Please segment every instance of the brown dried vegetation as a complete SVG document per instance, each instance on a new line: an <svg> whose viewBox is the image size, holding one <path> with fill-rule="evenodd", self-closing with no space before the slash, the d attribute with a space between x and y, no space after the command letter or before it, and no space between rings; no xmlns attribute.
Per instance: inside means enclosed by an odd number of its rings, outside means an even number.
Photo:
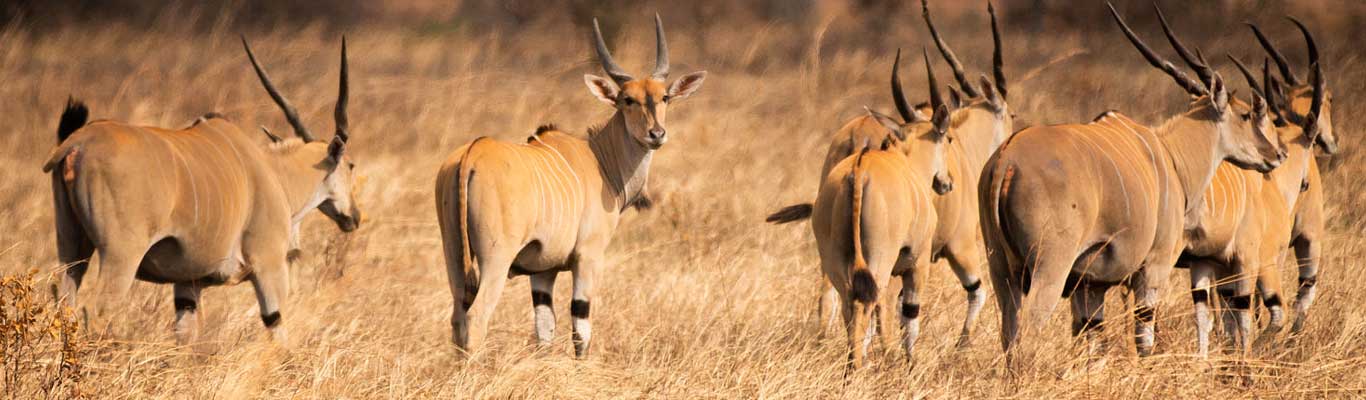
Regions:
<svg viewBox="0 0 1366 400"><path fill-rule="evenodd" d="M1067 312L1059 309L1047 338L1049 369L1012 375L1002 368L994 302L987 303L972 347L955 351L962 291L945 266L935 271L926 287L917 368L908 370L897 351L878 351L867 368L846 379L844 338L838 331L817 342L816 299L820 277L812 236L806 224L773 228L762 217L779 206L811 199L828 135L867 106L891 112L886 73L896 49L931 45L915 10L871 13L838 1L820 1L794 18L786 8L683 2L661 6L677 70L708 69L707 87L670 112L671 142L655 156L650 185L657 195L653 210L627 215L612 246L594 312L595 354L574 361L569 340L568 283L555 291L561 338L550 349L535 349L527 279L511 281L492 324L488 348L466 361L449 342L450 301L430 190L439 163L455 148L483 134L518 142L547 122L576 133L611 113L583 88L581 74L597 70L581 15L573 11L480 26L467 14L371 24L257 23L218 9L177 9L147 20L88 18L58 25L10 23L0 31L0 271L3 275L4 394L11 397L188 398L691 398L1202 397L1345 397L1366 392L1366 283L1359 278L1366 221L1362 128L1366 70L1359 44L1366 10L1354 2L1226 2L1168 15L1186 40L1217 61L1225 51L1249 60L1263 57L1241 20L1256 20L1301 69L1304 55L1298 35L1280 16L1291 10L1315 30L1324 54L1342 153L1320 160L1326 172L1330 232L1313 317L1300 337L1281 337L1244 359L1197 360L1186 272L1176 272L1159 315L1159 355L1139 360L1133 353L1128 311L1115 290L1099 356L1086 357L1068 334ZM235 35L245 32L305 121L329 121L335 87L335 43L344 32L351 47L351 148L368 183L357 196L371 221L344 239L329 220L311 217L304 225L304 254L292 273L293 290L283 316L291 341L268 342L249 285L206 290L200 306L204 342L190 349L174 346L171 287L138 283L103 340L90 341L72 327L68 311L53 309L45 288L56 269L50 181L39 169L54 141L57 117L69 93L87 101L93 116L176 128L209 111L220 111L247 130L263 124L278 133L290 131L249 70ZM1002 12L1006 67L1016 125L1086 121L1112 107L1152 125L1186 106L1182 91L1142 62L1107 19L1102 3L1068 2L1035 19L1027 1ZM936 22L971 72L989 72L991 44L983 6L942 1ZM601 13L615 56L628 69L652 63L651 6L580 11ZM923 82L923 66L905 65L905 82ZM1133 20L1134 28L1156 36L1154 21ZM1216 61L1228 82L1238 82L1234 68ZM1147 2L1139 1L1125 15L1147 15ZM912 100L924 99L925 88L908 84ZM1285 264L1286 288L1294 287L1294 269Z"/></svg>

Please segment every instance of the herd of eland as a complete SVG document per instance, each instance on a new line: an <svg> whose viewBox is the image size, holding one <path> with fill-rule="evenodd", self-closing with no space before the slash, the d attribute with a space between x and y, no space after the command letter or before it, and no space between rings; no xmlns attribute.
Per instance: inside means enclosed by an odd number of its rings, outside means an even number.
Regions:
<svg viewBox="0 0 1366 400"><path fill-rule="evenodd" d="M923 19L940 57L951 68L956 86L938 83L928 45L923 51L929 101L912 106L900 79L901 50L891 65L890 91L896 117L868 108L833 134L813 202L782 208L767 219L780 224L809 219L825 281L818 301L821 336L843 320L851 369L864 365L874 337L911 355L920 331L922 293L933 264L944 258L966 293L967 307L957 344L967 346L986 297L982 278L990 281L1000 312L1000 340L1008 362L1030 358L1060 299L1071 300L1073 335L1089 342L1105 317L1105 293L1120 285L1132 296L1134 340L1140 356L1154 351L1156 314L1174 267L1189 270L1199 356L1208 356L1213 320L1210 301L1218 299L1231 353L1246 354L1254 338L1252 307L1259 299L1270 315L1261 338L1273 337L1286 323L1278 265L1291 253L1300 267L1291 331L1302 330L1315 294L1324 228L1323 181L1314 158L1315 146L1332 155L1339 147L1331 125L1331 97L1311 29L1291 16L1308 49L1308 73L1302 78L1258 26L1247 24L1268 57L1259 74L1229 54L1250 88L1241 99L1199 50L1190 51L1154 6L1164 36L1195 77L1155 53L1111 6L1115 24L1146 62L1171 78L1188 96L1176 99L1185 109L1155 126L1144 125L1113 109L1086 123L1033 126L1015 132L995 10L987 3L994 48L990 75L973 80L932 21L928 0L922 0ZM86 328L105 329L135 280L173 284L176 341L194 343L201 291L207 287L252 282L264 325L277 340L284 335L282 306L289 291L289 269L298 254L300 224L316 208L349 233L364 221L354 198L359 177L349 154L347 44L342 40L334 135L329 141L314 137L242 39L251 68L295 132L289 139L266 132L269 144L214 112L179 130L94 119L84 104L69 99L43 170L51 176L60 276L56 300L84 312ZM662 21L655 15L655 67L646 75L633 75L615 62L594 19L591 42L605 76L584 75L589 93L615 111L584 137L544 125L519 144L479 137L452 152L440 166L433 191L452 303L451 340L461 351L475 351L488 341L490 320L510 277L528 275L536 339L543 346L554 341L556 320L551 293L561 271L572 274L570 312L575 355L586 356L593 336L590 314L614 232L626 209L648 207L646 188L652 157L668 140L666 108L697 93L708 73L693 72L669 81L669 52Z"/></svg>

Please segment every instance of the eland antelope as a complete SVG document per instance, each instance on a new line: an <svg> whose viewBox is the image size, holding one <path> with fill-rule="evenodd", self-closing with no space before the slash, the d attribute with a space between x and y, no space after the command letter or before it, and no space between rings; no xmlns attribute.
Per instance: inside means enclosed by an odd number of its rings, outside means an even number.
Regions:
<svg viewBox="0 0 1366 400"><path fill-rule="evenodd" d="M966 96L955 101L951 122L953 132L944 152L949 173L960 186L974 188L986 160L1013 130L1013 119L1006 101L1007 86L1003 68L1001 40L993 5L988 2L994 48L993 57L994 82L982 76L978 85L969 80L956 56L934 28L927 3L922 1L923 18L943 57L952 68L955 78ZM930 253L930 260L946 259L967 294L967 309L960 333L959 345L966 345L985 298L981 288L980 270L986 261L979 227L977 198L973 190L961 190L934 197L933 201L939 218ZM880 143L889 133L873 120L871 116L861 116L849 122L833 136L820 176L825 178L836 163L857 152L860 143ZM898 76L899 55L893 66L891 89L895 105L903 121L910 123L931 120L923 114L934 110L923 105L912 108L903 93ZM827 282L822 285L818 316L822 324L821 333L828 331L838 316L837 292ZM786 207L768 217L768 221L779 224L797 221L809 217L812 207L810 202Z"/></svg>
<svg viewBox="0 0 1366 400"><path fill-rule="evenodd" d="M824 180L813 207L811 226L816 239L823 273L839 296L850 350L850 368L861 368L874 332L878 327L883 332L884 344L890 344L894 309L899 311L903 335L902 342L908 360L913 360L912 351L919 334L920 289L928 273L933 235L938 224L934 198L952 191L953 183L944 155L950 127L950 114L940 95L926 54L934 113L930 120L914 120L904 123L870 110L868 116L890 132L877 150L864 147L834 165ZM901 277L900 296L886 291L893 277ZM874 313L879 316L876 328L872 320Z"/></svg>
<svg viewBox="0 0 1366 400"><path fill-rule="evenodd" d="M656 14L656 67L650 76L637 80L614 62L594 19L593 39L598 58L610 79L585 74L585 82L593 96L617 110L604 125L590 130L586 141L548 126L539 129L522 145L479 138L453 152L441 167L436 182L436 204L453 301L452 341L466 351L474 351L484 342L488 324L507 280L513 276L530 274L536 336L542 345L554 338L555 317L551 297L557 273L568 270L573 276L573 297L570 307L576 356L585 356L591 340L590 307L595 295L594 288L606 260L604 254L623 211L639 197L646 182L652 155L666 142L665 113L668 104L687 98L702 86L706 71L687 74L666 87L669 59L662 23Z"/></svg>
<svg viewBox="0 0 1366 400"><path fill-rule="evenodd" d="M1190 267L1192 292L1197 326L1198 355L1207 356L1212 323L1208 302L1211 289L1216 286L1225 310L1225 328L1240 354L1249 350L1252 327L1250 309L1254 278L1260 281L1263 297L1271 316L1266 333L1277 333L1283 325L1283 314L1279 291L1279 264L1291 243L1291 231L1294 224L1293 213L1313 160L1313 147L1320 132L1318 115L1322 114L1325 97L1323 75L1317 58L1317 49L1308 30L1299 23L1309 48L1311 69L1311 105L1306 115L1287 113L1268 63L1264 63L1262 84L1237 58L1229 56L1245 77L1251 87L1267 100L1279 140L1287 146L1287 159L1281 166L1266 174L1240 169L1228 163L1221 163L1204 195L1206 207L1195 230L1198 234L1190 235L1178 266ZM1210 71L1203 60L1190 57L1176 38L1169 33L1168 37L1188 65L1197 70ZM1165 31L1171 32L1159 10L1159 16Z"/></svg>
<svg viewBox="0 0 1366 400"><path fill-rule="evenodd" d="M1318 271L1322 242L1326 234L1324 226L1324 197L1322 180L1317 163L1310 160L1300 196L1294 201L1290 245L1293 249L1298 267L1298 286L1295 305L1295 317L1291 331L1295 333L1302 331L1310 307L1316 296ZM1276 65L1285 85L1270 75L1266 77L1271 88L1269 96L1275 96L1278 102L1284 104L1280 109L1284 119L1295 127L1312 123L1315 145L1329 155L1338 153L1338 144L1332 124L1332 94L1326 83L1304 82L1293 71L1285 59L1255 24L1249 24L1250 29ZM1263 302L1270 309L1279 304L1280 281L1278 265L1265 265L1257 281ZM1306 41L1311 76L1316 75L1319 80L1327 80L1320 71L1318 50L1308 29L1298 20L1291 18L1292 22L1299 28Z"/></svg>
<svg viewBox="0 0 1366 400"><path fill-rule="evenodd" d="M1152 352L1155 309L1171 270L1182 250L1185 235L1197 226L1205 208L1203 196L1221 161L1229 161L1242 168L1268 172L1284 160L1263 100L1254 93L1252 106L1230 98L1221 77L1211 69L1207 85L1192 79L1147 48L1110 5L1111 14L1127 38L1151 65L1162 70L1193 97L1188 110L1151 129L1115 111L1106 112L1091 123L1032 127L1016 133L988 160L979 188L983 231L989 252L991 279L1002 317L1001 340L1010 365L1024 358L1016 348L1022 337L1040 333L1061 296L1070 295L1073 309L1073 334L1082 334L1103 320L1104 294L1111 286L1126 282L1134 296L1136 345L1140 356Z"/></svg>
<svg viewBox="0 0 1366 400"><path fill-rule="evenodd" d="M353 164L348 156L346 107L348 89L345 42L342 46L339 91L335 112L336 134L330 142L316 141L298 118L297 113L274 88L243 38L244 47L266 90L281 108L300 137L266 147L216 113L201 117L187 128L174 130L101 120L85 123L89 112L83 104L70 100L62 115L57 134L59 143L51 152L42 170L51 173L59 259L66 265L58 290L59 300L76 307L78 290L88 272L93 272L94 292L83 298L83 308L92 323L109 317L114 305L126 297L134 280L174 284L175 332L179 343L194 342L198 331L196 313L202 288L250 280L255 289L263 323L277 340L283 340L281 308L288 291L288 259L297 248L299 225L310 210L319 209L347 233L359 227L360 217L352 189Z"/></svg>

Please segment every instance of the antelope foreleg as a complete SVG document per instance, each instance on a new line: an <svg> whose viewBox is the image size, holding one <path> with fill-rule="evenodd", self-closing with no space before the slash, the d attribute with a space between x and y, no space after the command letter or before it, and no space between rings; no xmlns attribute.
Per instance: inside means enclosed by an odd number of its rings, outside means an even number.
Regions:
<svg viewBox="0 0 1366 400"><path fill-rule="evenodd" d="M571 312L574 344L576 356L580 358L586 357L591 344L592 326L590 318L591 304L594 297L594 289L597 270L600 266L600 255L595 254L590 256L585 254L580 256L577 264L572 268L573 282L573 294L571 304Z"/></svg>
<svg viewBox="0 0 1366 400"><path fill-rule="evenodd" d="M1192 298L1194 306L1197 340L1197 354L1202 358L1208 358L1210 336L1213 326L1213 321L1210 311L1209 299L1212 292L1215 266L1207 261L1195 261L1190 266Z"/></svg>
<svg viewBox="0 0 1366 400"><path fill-rule="evenodd" d="M1081 287L1072 294L1071 298L1073 319L1072 324L1072 334L1080 340L1087 350L1088 354L1096 354L1099 350L1099 335L1103 330L1105 308L1104 301L1108 286L1098 284L1082 283Z"/></svg>
<svg viewBox="0 0 1366 400"><path fill-rule="evenodd" d="M556 317L554 312L552 296L555 282L558 272L553 271L530 275L531 287L531 293L534 315L535 334L539 345L544 346L552 342L554 335Z"/></svg>
<svg viewBox="0 0 1366 400"><path fill-rule="evenodd" d="M288 274L284 255L282 253L277 263L258 267L255 272L251 275L250 280L254 287L258 301L262 323L270 333L273 340L279 343L287 343L287 331L283 324L281 308L288 294Z"/></svg>
<svg viewBox="0 0 1366 400"><path fill-rule="evenodd" d="M1295 318L1291 330L1294 334L1301 332L1308 317L1308 312L1316 297L1317 282L1320 257L1320 245L1317 240L1302 236L1294 242L1294 250L1298 265L1298 287L1295 308Z"/></svg>
<svg viewBox="0 0 1366 400"><path fill-rule="evenodd" d="M1162 296L1161 289L1171 269L1169 264L1166 268L1155 268L1151 266L1145 266L1130 277L1130 287L1134 301L1134 338L1137 351L1140 356L1147 356L1153 353L1155 342L1155 325L1157 308Z"/></svg>

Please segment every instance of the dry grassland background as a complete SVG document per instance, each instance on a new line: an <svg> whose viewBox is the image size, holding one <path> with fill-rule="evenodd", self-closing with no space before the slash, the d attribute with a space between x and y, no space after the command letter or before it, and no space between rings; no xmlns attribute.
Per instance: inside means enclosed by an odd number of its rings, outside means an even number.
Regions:
<svg viewBox="0 0 1366 400"><path fill-rule="evenodd" d="M48 300L47 279L56 265L50 183L39 167L54 143L58 115L68 94L88 102L94 117L174 128L210 111L219 111L246 130L290 131L252 74L236 35L247 34L272 77L316 132L330 132L340 37L345 34L350 44L352 154L368 181L357 199L371 219L353 234L343 235L325 218L309 217L304 228L304 257L290 275L295 287L281 314L291 336L283 344L268 341L250 285L208 289L200 304L204 344L192 349L174 345L171 287L138 283L123 304L110 339L83 344L78 371L49 396L76 393L102 398L794 398L1353 397L1366 392L1366 311L1362 306L1363 165L1362 130L1366 69L1360 48L1366 5L1353 2L1209 2L1184 12L1185 2L1167 3L1169 17L1190 45L1202 48L1234 87L1247 89L1223 53L1258 61L1264 56L1240 21L1259 21L1297 67L1304 68L1303 41L1282 15L1296 13L1318 34L1343 151L1318 162L1324 166L1330 229L1313 317L1302 336L1278 339L1241 361L1223 355L1197 360L1186 271L1174 272L1160 316L1159 356L1136 358L1124 292L1112 290L1102 356L1087 361L1070 339L1067 307L1059 307L1047 338L1049 369L1013 376L1002 368L995 302L988 301L971 348L954 350L965 295L944 264L936 267L925 300L917 367L908 369L899 349L875 353L872 366L844 381L845 338L837 331L818 342L815 311L820 268L807 224L776 227L761 222L769 210L813 197L828 136L867 105L891 113L887 82L892 54L931 44L915 4L834 1L644 5L526 2L487 4L374 3L351 11L335 4L315 11L291 1L273 9L254 2L116 9L16 3L0 15L28 15L0 29L0 274L38 270L37 299ZM611 115L583 86L582 73L599 74L584 27L589 16L601 16L618 61L634 72L646 72L653 62L652 11L664 15L675 76L703 68L711 73L699 93L669 109L671 140L655 157L650 183L658 198L654 210L626 215L616 235L594 307L594 350L586 360L574 360L568 333L569 280L563 278L556 292L559 339L549 349L535 349L527 278L511 281L491 325L489 346L468 361L448 341L451 304L431 191L438 165L453 149L481 135L517 142L548 121L578 134ZM1110 22L1100 2L1003 1L1006 70L1017 129L1036 124L1086 121L1110 108L1152 125L1185 108L1186 96L1165 74L1146 66ZM972 73L989 72L991 44L984 4L952 5L939 1L937 23ZM1149 44L1173 59L1145 1L1121 7ZM914 56L901 71L913 100L925 99L924 68ZM42 397L41 377L20 375L6 397ZM38 370L53 368L55 349L44 344L26 352ZM1285 288L1294 288L1294 269L1285 263Z"/></svg>

